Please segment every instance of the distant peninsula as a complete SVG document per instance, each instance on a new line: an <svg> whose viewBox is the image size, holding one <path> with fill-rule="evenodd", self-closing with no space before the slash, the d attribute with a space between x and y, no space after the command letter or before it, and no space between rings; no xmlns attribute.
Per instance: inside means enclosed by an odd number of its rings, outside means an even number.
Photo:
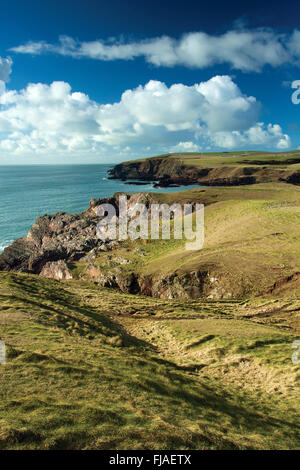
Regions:
<svg viewBox="0 0 300 470"><path fill-rule="evenodd" d="M147 181L152 181L157 187L165 187L177 185L185 185L198 184L204 186L231 186L275 182L284 182L300 185L300 151L280 152L276 153L272 152L240 151L240 152L167 154L125 162L116 165L109 171L111 179Z"/></svg>

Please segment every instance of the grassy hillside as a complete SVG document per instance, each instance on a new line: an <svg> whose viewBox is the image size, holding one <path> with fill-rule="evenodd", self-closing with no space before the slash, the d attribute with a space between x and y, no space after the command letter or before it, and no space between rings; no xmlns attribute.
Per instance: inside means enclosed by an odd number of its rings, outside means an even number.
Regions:
<svg viewBox="0 0 300 470"><path fill-rule="evenodd" d="M236 449L299 448L299 368L291 363L291 341L297 337L294 325L299 311L297 300L263 299L249 302L185 300L163 300L125 294L80 281L59 282L25 274L0 273L0 338L6 342L8 351L7 365L0 365L0 449Z"/></svg>
<svg viewBox="0 0 300 470"><path fill-rule="evenodd" d="M153 160L161 158L172 159L180 161L186 165L202 168L203 167L219 167L224 165L235 166L241 166L245 167L250 165L265 166L278 166L282 168L290 167L300 169L300 150L296 151L278 152L241 151L233 152L187 153L175 153L162 155L151 157L147 160ZM145 161L148 159L142 158L141 159L133 160L124 163L141 162Z"/></svg>
<svg viewBox="0 0 300 470"><path fill-rule="evenodd" d="M113 256L106 253L100 253L93 265L105 274L115 269L125 275L133 272L140 276L147 276L156 279L174 274L182 275L196 271L209 272L211 278L215 279L216 288L211 291L204 291L204 295L220 296L236 298L266 293L273 288L277 282L291 282L300 271L300 240L299 231L300 209L300 187L281 183L270 183L239 187L217 188L201 188L175 193L152 195L158 202L171 204L175 202L196 202L205 204L205 241L203 249L199 251L186 251L184 240L148 240L146 244L141 241L125 241L114 251ZM72 264L74 277L79 277L84 274L88 262L79 262ZM121 265L114 261L118 257L127 260L127 264ZM289 284L299 287L299 282Z"/></svg>
<svg viewBox="0 0 300 470"><path fill-rule="evenodd" d="M7 363L0 366L0 449L297 449L300 441L300 410L299 405L300 375L299 366L292 363L292 343L300 336L300 248L299 237L300 187L285 183L270 183L238 187L202 188L176 193L152 195L157 202L196 202L205 204L205 245L201 251L185 251L184 240L126 241L111 251L101 252L86 261L68 263L73 280L57 281L28 274L0 272L0 339L7 345ZM125 278L133 273L141 278L159 279L162 285L168 280L173 290L159 298L123 293L119 290L100 287L97 279L88 281L87 268L106 275L112 270ZM211 284L209 292L204 290L202 298L186 299L184 289L179 297L177 290L190 286L191 277L183 278L194 272L206 272ZM175 275L183 276L181 284L176 285Z"/></svg>

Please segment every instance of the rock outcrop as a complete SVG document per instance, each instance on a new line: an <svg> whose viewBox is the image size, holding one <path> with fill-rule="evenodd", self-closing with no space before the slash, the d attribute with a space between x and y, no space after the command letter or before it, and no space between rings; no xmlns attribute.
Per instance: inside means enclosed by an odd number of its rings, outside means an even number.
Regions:
<svg viewBox="0 0 300 470"><path fill-rule="evenodd" d="M80 214L71 214L60 212L54 215L45 215L38 218L33 225L28 234L24 238L18 239L9 246L4 251L0 256L0 270L25 272L38 274L55 270L55 265L48 264L62 260L68 262L75 261L85 256L89 253L94 254L98 251L109 249L109 244L105 244L96 236L96 228L99 218L94 211L95 203L92 199L90 208L86 211Z"/></svg>
<svg viewBox="0 0 300 470"><path fill-rule="evenodd" d="M123 293L140 294L165 299L178 299L182 298L191 299L196 299L202 297L212 299L229 299L235 296L233 292L215 277L211 275L204 266L201 270L184 273L175 272L171 274L145 275L132 271L122 271L116 264L116 260L112 256L112 265L108 270L106 265L104 270L100 265L89 264L81 276L85 279L90 279L95 283L102 287L106 287L119 288Z"/></svg>
<svg viewBox="0 0 300 470"><path fill-rule="evenodd" d="M37 274L46 273L52 277L54 271L58 269L58 265L52 264L60 261L71 263L80 259L84 262L91 263L99 251L109 251L119 244L117 240L102 241L97 235L97 225L101 218L97 214L97 209L100 204L109 203L113 205L118 216L118 200L119 193L112 198L96 199L91 199L89 209L79 214L70 214L63 212L59 212L53 215L46 215L38 217L26 237L15 240L0 256L0 270L24 272ZM141 202L148 206L153 201L152 194L138 193L128 197L128 207L129 213L136 204ZM57 274L57 278L62 278L63 274Z"/></svg>
<svg viewBox="0 0 300 470"><path fill-rule="evenodd" d="M57 261L51 262L46 263L43 267L40 273L40 277L41 276L58 280L68 280L73 278L72 274L71 274L67 265L65 261L61 260Z"/></svg>
<svg viewBox="0 0 300 470"><path fill-rule="evenodd" d="M217 297L224 297L224 292L218 291L211 281L207 269L181 274L175 272L169 275L145 275L134 271L131 267L131 261L124 256L116 255L113 250L118 247L120 242L113 240L102 241L97 236L97 225L100 219L97 213L99 205L103 203L110 203L115 207L117 220L119 215L119 193L108 199L91 199L89 209L79 214L71 214L60 212L54 215L45 215L38 218L26 236L17 240L0 254L0 270L25 272L59 280L73 279L72 271L74 262L79 261L83 268L79 275L83 279L89 279L100 286L117 288L124 292L137 293L160 298L196 298L209 295ZM135 216L134 209L137 204L142 203L148 208L152 202L157 202L154 195L147 193L137 193L128 197L127 207L129 219L133 220ZM144 257L143 251L139 248L135 248L138 257ZM96 260L100 252L108 252L101 255L102 263Z"/></svg>

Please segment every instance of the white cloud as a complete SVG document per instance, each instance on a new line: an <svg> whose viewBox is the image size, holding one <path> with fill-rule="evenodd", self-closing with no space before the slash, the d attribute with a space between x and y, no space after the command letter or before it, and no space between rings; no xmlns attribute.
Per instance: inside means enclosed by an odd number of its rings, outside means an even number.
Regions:
<svg viewBox="0 0 300 470"><path fill-rule="evenodd" d="M174 153L179 152L200 152L201 150L201 146L191 141L187 141L183 142L180 142L176 145L171 148L170 151L170 152Z"/></svg>
<svg viewBox="0 0 300 470"><path fill-rule="evenodd" d="M107 41L101 40L86 42L80 42L66 36L60 36L58 44L49 44L44 41L32 42L12 48L11 50L18 53L36 54L53 53L71 56L77 58L86 57L103 61L120 60L132 60L138 57L143 57L148 63L158 66L172 67L178 65L196 68L203 68L219 64L229 64L232 68L244 71L260 71L266 64L275 67L289 63L300 63L300 31L296 30L291 34L280 34L270 28L247 29L240 27L219 35L210 35L204 32L193 32L185 34L179 40L166 36L124 43L115 39Z"/></svg>
<svg viewBox="0 0 300 470"><path fill-rule="evenodd" d="M1 58L0 56L0 81L3 82L7 82L9 81L9 77L11 73L12 69L12 59L8 57L9 58Z"/></svg>
<svg viewBox="0 0 300 470"><path fill-rule="evenodd" d="M251 148L257 146L261 148L267 147L268 148L276 148L280 150L286 149L290 147L291 143L289 136L287 134L283 134L281 127L277 124L271 125L273 124L264 125L264 123L257 123L245 131L220 132L212 134L208 132L210 140L218 147L231 149L232 148L236 148L248 146Z"/></svg>
<svg viewBox="0 0 300 470"><path fill-rule="evenodd" d="M0 96L0 155L68 155L89 156L94 155L108 159L135 157L143 152L148 154L169 151L197 151L204 146L225 148L248 147L252 146L285 148L290 145L288 136L282 133L280 126L276 124L265 125L258 123L259 105L254 97L244 95L229 76L216 76L206 82L190 86L175 84L169 87L161 81L150 81L145 85L124 92L119 102L111 104L102 104L91 100L86 94L72 91L70 85L64 82L54 82L50 85L38 83L29 85L21 91L3 90Z"/></svg>
<svg viewBox="0 0 300 470"><path fill-rule="evenodd" d="M292 54L299 59L298 60L299 62L300 54L300 31L298 30L294 30L293 34L290 37L288 43L288 47L291 53Z"/></svg>
<svg viewBox="0 0 300 470"><path fill-rule="evenodd" d="M1 58L0 56L0 95L4 93L6 88L6 87L5 83L9 81L9 79L12 69L12 63L13 63L11 58Z"/></svg>

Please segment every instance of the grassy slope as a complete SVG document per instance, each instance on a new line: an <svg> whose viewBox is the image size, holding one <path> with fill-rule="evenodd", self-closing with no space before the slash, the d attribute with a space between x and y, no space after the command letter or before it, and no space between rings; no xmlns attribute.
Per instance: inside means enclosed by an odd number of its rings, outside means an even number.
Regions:
<svg viewBox="0 0 300 470"><path fill-rule="evenodd" d="M268 300L252 302L170 301L127 295L76 281L59 282L28 275L0 273L0 337L8 346L8 363L0 367L0 448L31 449L76 448L119 449L168 448L173 449L298 448L300 435L298 394L299 368L291 364L291 341L295 338L294 323L299 307L296 301ZM258 373L260 378L272 377L272 385L268 390L264 380L255 380ZM252 369L242 376L237 368L244 363ZM251 389L254 379L257 386Z"/></svg>
<svg viewBox="0 0 300 470"><path fill-rule="evenodd" d="M292 341L299 338L299 280L283 283L269 295L236 301L166 300L123 294L112 289L103 289L83 281L58 282L24 274L0 273L0 337L8 346L8 360L6 365L0 365L0 449L64 449L68 448L123 449L162 449L299 448L300 435L299 418L299 367L291 363ZM205 202L206 236L205 248L199 252L186 252L181 241L127 242L113 254L122 256L133 261L119 268L143 272L164 273L190 270L209 264L238 292L253 293L270 288L274 281L299 271L299 188L282 183L222 188L205 188L155 196L162 202ZM72 272L79 274L85 267L77 262ZM96 262L100 265L107 260L105 252ZM142 251L133 251L137 245Z"/></svg>
<svg viewBox="0 0 300 470"><path fill-rule="evenodd" d="M187 166L192 166L198 168L220 168L226 166L242 167L257 166L263 166L269 168L287 169L296 170L300 169L300 165L299 161L300 157L300 152L299 151L280 152L276 153L272 152L260 152L250 151L230 152L208 153L181 153L161 155L152 157L145 159L145 158L124 162L124 164L135 162L142 162L149 159L150 160L159 158L174 159ZM296 163L292 163L294 159Z"/></svg>
<svg viewBox="0 0 300 470"><path fill-rule="evenodd" d="M300 155L299 151L294 152L274 153L242 152L237 153L188 155L177 155L173 157L178 159L185 164L194 166L198 168L209 167L213 168L222 166L222 165L247 167L245 166L258 166L275 167L294 169L300 169L300 163L296 162L299 161ZM292 163L293 159L296 159L295 163ZM273 161L276 161L276 165L274 165Z"/></svg>
<svg viewBox="0 0 300 470"><path fill-rule="evenodd" d="M114 256L119 255L132 262L118 268L124 271L133 271L156 276L175 272L184 273L199 269L207 269L220 280L224 289L229 290L237 297L264 292L271 288L278 281L300 271L300 246L299 227L300 205L300 188L286 183L267 183L240 187L194 189L183 192L155 195L158 200L170 204L174 202L197 202L205 204L205 241L204 248L198 252L185 250L185 243L179 240L165 241L150 241L145 245L140 242L124 242L122 247L114 252ZM103 271L112 267L105 268L107 256L104 252L96 261ZM138 244L144 255L142 257L132 249ZM85 269L83 263L76 263L77 273Z"/></svg>

